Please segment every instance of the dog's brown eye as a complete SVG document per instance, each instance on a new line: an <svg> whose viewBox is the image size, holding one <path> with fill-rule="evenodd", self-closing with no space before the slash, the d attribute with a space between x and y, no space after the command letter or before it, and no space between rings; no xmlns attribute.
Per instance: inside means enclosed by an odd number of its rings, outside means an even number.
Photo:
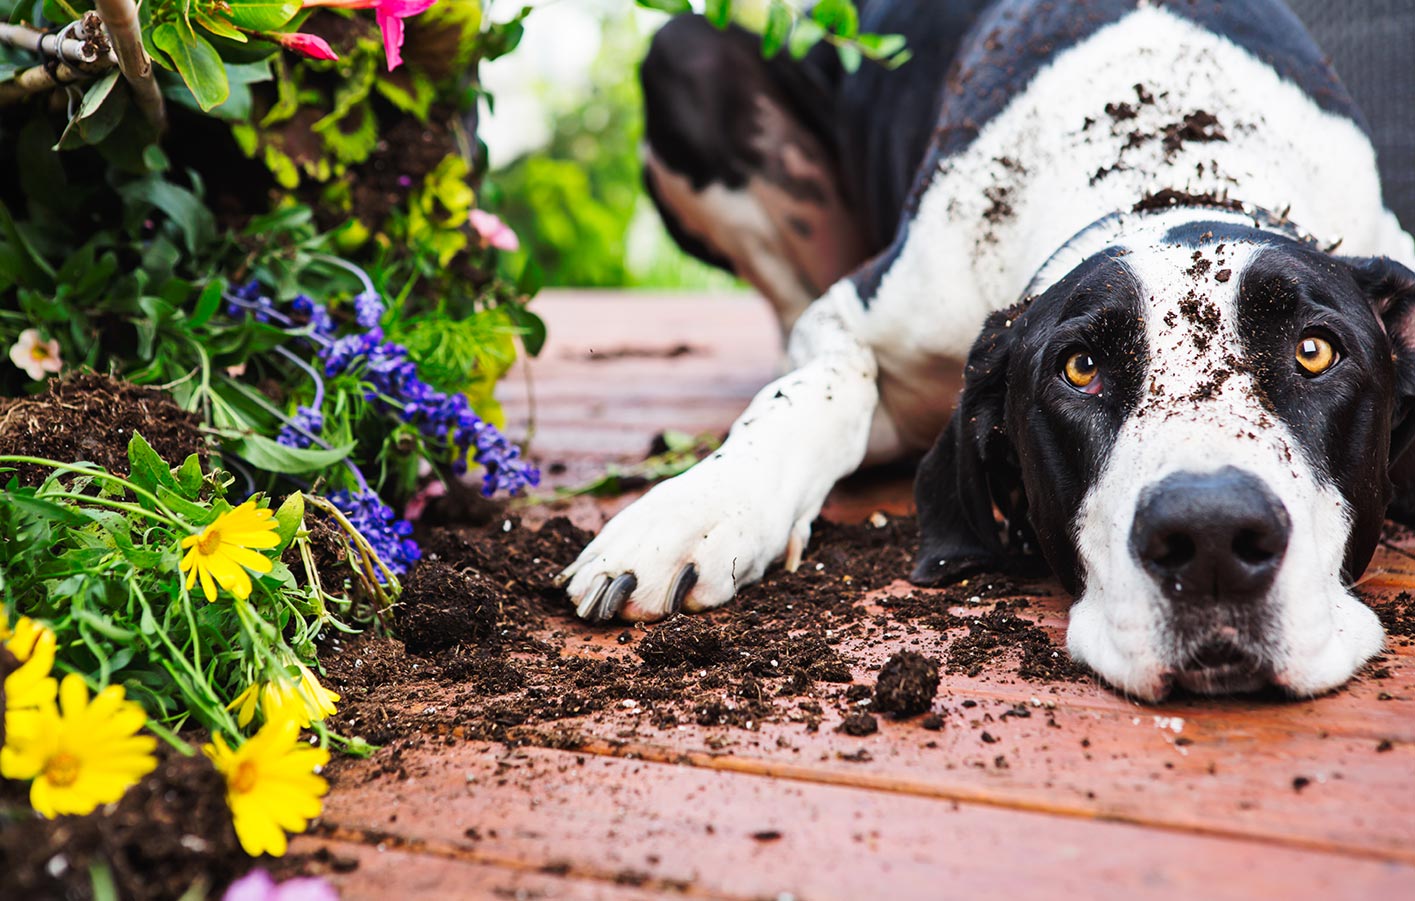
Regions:
<svg viewBox="0 0 1415 901"><path fill-rule="evenodd" d="M1338 360L1337 351L1329 341L1319 336L1310 335L1302 338L1296 348L1295 357L1301 371L1307 376L1317 376L1331 368Z"/></svg>
<svg viewBox="0 0 1415 901"><path fill-rule="evenodd" d="M1100 387L1099 367L1092 355L1085 351L1075 353L1068 357L1063 368L1063 376L1071 386L1088 393L1097 393Z"/></svg>

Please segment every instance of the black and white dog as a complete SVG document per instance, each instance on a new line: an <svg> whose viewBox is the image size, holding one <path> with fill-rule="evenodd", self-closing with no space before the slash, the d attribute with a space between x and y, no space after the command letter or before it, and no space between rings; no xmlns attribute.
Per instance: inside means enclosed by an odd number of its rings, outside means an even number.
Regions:
<svg viewBox="0 0 1415 901"><path fill-rule="evenodd" d="M790 373L761 391L710 460L654 489L612 521L562 576L582 618L644 620L722 605L778 558L795 567L829 489L858 466L928 449L916 483L922 542L913 579L925 585L1012 563L1037 549L1076 599L1069 623L1069 651L1122 691L1157 700L1176 685L1207 693L1275 685L1303 697L1338 686L1383 646L1381 623L1348 587L1370 561L1388 505L1403 513L1402 482L1415 371L1415 243L1384 205L1372 147L1353 102L1297 19L1278 0L972 0L877 0L862 7L864 29L907 34L916 59L892 74L876 67L846 78L823 52L799 62L761 60L753 38L687 17L668 23L645 59L649 186L680 244L746 277L772 301L789 333Z"/></svg>

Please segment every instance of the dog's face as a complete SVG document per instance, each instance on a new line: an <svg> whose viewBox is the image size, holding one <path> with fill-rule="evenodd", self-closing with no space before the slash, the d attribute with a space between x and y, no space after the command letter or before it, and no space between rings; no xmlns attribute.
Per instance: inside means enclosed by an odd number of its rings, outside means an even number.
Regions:
<svg viewBox="0 0 1415 901"><path fill-rule="evenodd" d="M1092 256L1034 299L992 318L969 358L964 395L949 428L921 467L917 489L923 539L915 581L936 582L974 568L1003 565L1033 541L1077 600L1070 613L1069 650L1112 684L1143 699L1160 699L1175 685L1206 693L1252 690L1271 683L1303 696L1338 686L1382 646L1381 624L1347 587L1372 558L1390 494L1388 474L1393 425L1400 445L1405 401L1415 380L1414 330L1405 320L1415 303L1415 274L1387 260L1343 260L1291 239L1215 220L1142 233Z"/></svg>

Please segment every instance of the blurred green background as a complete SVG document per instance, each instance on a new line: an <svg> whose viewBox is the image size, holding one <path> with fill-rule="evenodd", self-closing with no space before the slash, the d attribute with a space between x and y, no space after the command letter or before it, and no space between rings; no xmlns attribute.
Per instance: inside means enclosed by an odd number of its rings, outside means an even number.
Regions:
<svg viewBox="0 0 1415 901"><path fill-rule="evenodd" d="M735 279L682 253L667 234L641 183L642 97L637 70L654 30L665 20L663 15L635 7L630 0L560 0L537 7L525 22L525 35L517 52L482 67L482 80L493 101L484 110L478 133L487 144L492 168L485 185L486 203L518 233L524 254L541 266L547 286L620 287L689 290L729 290L743 287Z"/></svg>

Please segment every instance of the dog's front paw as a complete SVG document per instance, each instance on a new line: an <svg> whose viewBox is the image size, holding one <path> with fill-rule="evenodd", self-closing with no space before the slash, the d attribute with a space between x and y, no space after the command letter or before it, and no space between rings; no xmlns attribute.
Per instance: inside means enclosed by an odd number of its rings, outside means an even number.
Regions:
<svg viewBox="0 0 1415 901"><path fill-rule="evenodd" d="M626 621L656 621L682 609L693 611L711 608L729 601L738 589L760 578L771 562L785 554L789 568L794 568L809 537L809 516L794 522L792 514L783 508L782 499L763 486L752 487L727 477L721 460L712 460L658 486L612 520L560 577L580 618L600 623L618 617Z"/></svg>

